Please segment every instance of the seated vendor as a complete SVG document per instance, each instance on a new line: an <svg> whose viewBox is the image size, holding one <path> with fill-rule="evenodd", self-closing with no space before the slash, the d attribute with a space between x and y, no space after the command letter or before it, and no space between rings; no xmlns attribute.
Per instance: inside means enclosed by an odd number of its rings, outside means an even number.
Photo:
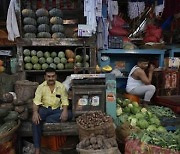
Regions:
<svg viewBox="0 0 180 154"><path fill-rule="evenodd" d="M66 121L71 118L71 113L68 109L69 102L68 101L68 96L67 91L64 85L56 80L57 78L56 71L52 68L47 68L45 71L45 77L44 75L45 81L41 84L39 85L35 93L35 97L33 100L33 113L32 117L33 127L33 138L35 150L35 154L39 154L40 152L40 148L42 129L42 122L53 123L59 122L62 121L62 122Z"/></svg>
<svg viewBox="0 0 180 154"><path fill-rule="evenodd" d="M137 63L131 70L129 74L126 87L126 91L131 94L140 96L144 96L142 104L143 103L150 103L151 99L154 94L156 89L154 85L151 84L152 78L153 73L155 68L153 64L148 65L149 63L149 61L145 59L139 59ZM145 70L147 70L147 73L145 73Z"/></svg>

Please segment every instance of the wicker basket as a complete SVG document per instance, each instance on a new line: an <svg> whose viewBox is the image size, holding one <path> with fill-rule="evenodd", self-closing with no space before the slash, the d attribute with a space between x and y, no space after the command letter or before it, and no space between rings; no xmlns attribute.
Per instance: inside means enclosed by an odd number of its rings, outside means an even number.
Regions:
<svg viewBox="0 0 180 154"><path fill-rule="evenodd" d="M21 122L19 121L21 120L18 120L18 124L13 128L9 131L1 135L0 136L0 144L10 141L12 139L15 132L19 127Z"/></svg>
<svg viewBox="0 0 180 154"><path fill-rule="evenodd" d="M81 154L121 154L117 147L114 147L109 149L95 150L89 150L81 149L77 148L76 150Z"/></svg>
<svg viewBox="0 0 180 154"><path fill-rule="evenodd" d="M103 125L98 127L92 128L88 128L86 129L84 128L79 124L77 122L79 134L79 139L82 140L87 137L88 137L92 134L98 135L102 135L108 138L112 138L113 137L115 138L116 136L114 123L112 122L108 122L110 123L106 123Z"/></svg>

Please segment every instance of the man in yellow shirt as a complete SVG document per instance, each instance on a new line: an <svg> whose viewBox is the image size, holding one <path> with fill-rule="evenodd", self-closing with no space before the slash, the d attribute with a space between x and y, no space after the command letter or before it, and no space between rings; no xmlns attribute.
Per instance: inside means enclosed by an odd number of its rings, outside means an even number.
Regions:
<svg viewBox="0 0 180 154"><path fill-rule="evenodd" d="M45 71L45 77L44 75L45 81L41 84L40 84L36 90L35 94L35 98L33 100L33 113L32 117L33 127L33 137L35 150L35 154L39 154L40 152L40 146L42 130L42 122L53 123L62 121L63 122L69 120L71 117L71 113L68 109L68 105L69 105L67 92L63 84L57 81L56 82L57 77L56 72L53 68L47 68Z"/></svg>

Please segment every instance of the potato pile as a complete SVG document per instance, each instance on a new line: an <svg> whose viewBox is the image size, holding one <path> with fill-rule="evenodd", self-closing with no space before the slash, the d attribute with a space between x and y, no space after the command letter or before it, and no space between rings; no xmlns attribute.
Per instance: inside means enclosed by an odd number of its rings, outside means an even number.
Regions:
<svg viewBox="0 0 180 154"><path fill-rule="evenodd" d="M107 123L112 122L112 118L109 116L105 115L105 113L103 113L100 111L94 111L96 112L92 112L86 113L82 115L77 118L77 123L82 127L86 129L89 128L94 128L100 126L105 125L105 123Z"/></svg>
<svg viewBox="0 0 180 154"><path fill-rule="evenodd" d="M77 146L78 149L93 150L108 149L112 148L113 147L118 147L116 140L113 138L108 138L108 139L101 135L96 136L93 134L91 134L90 137L83 139Z"/></svg>

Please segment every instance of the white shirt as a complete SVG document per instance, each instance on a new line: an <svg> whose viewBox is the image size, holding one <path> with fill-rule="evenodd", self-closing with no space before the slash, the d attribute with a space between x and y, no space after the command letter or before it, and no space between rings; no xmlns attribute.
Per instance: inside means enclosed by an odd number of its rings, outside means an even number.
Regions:
<svg viewBox="0 0 180 154"><path fill-rule="evenodd" d="M137 65L133 67L130 72L128 78L126 87L126 91L129 92L135 88L139 86L145 85L141 80L137 80L132 77L132 73L137 69L141 67L139 67Z"/></svg>

